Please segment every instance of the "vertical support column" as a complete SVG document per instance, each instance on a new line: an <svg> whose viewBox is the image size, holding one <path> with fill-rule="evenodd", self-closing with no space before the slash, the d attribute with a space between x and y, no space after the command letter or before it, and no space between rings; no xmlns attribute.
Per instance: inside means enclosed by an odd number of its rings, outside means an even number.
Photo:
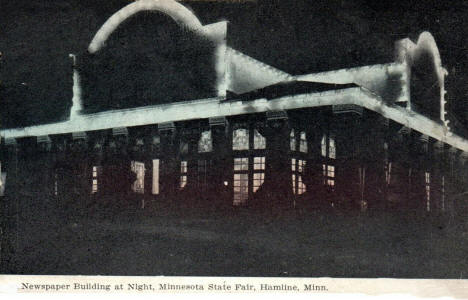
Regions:
<svg viewBox="0 0 468 300"><path fill-rule="evenodd" d="M179 176L179 167L177 161L177 157L176 128L174 122L169 122L167 123L162 123L158 125L159 134L161 139L161 151L162 161L160 162L161 174L161 192L167 200L171 201L174 200L177 193L178 188Z"/></svg>
<svg viewBox="0 0 468 300"><path fill-rule="evenodd" d="M69 187L67 183L70 177L69 170L68 152L67 148L71 142L71 135L51 135L52 143L53 166L54 180L54 190L53 192L54 196L56 209L64 196L64 194L69 192Z"/></svg>
<svg viewBox="0 0 468 300"><path fill-rule="evenodd" d="M47 210L54 193L54 179L53 162L51 150L52 146L52 142L49 136L37 136L37 143L38 144L37 151L37 172L38 178L38 187L39 193L43 195L44 203L46 211Z"/></svg>
<svg viewBox="0 0 468 300"><path fill-rule="evenodd" d="M267 125L265 129L266 139L266 161L265 180L264 184L267 198L269 202L269 206L273 208L292 208L293 206L291 175L291 169L289 153L290 139L290 128L288 118L286 111L273 111L267 113Z"/></svg>
<svg viewBox="0 0 468 300"><path fill-rule="evenodd" d="M362 132L361 171L357 173L360 175L360 181L362 196L364 202L361 206L361 210L367 208L371 210L382 210L385 208L386 188L386 178L385 174L386 168L387 143L388 119L373 113L369 113L365 118L363 128L372 129Z"/></svg>
<svg viewBox="0 0 468 300"><path fill-rule="evenodd" d="M209 123L212 135L213 151L212 155L213 161L211 175L210 185L212 185L211 192L214 193L214 197L212 197L213 203L216 207L224 208L232 206L232 200L230 196L232 187L228 186L231 181L231 172L226 171L232 169L232 163L231 154L232 148L230 144L229 133L229 123L225 117L220 117L218 118L210 118Z"/></svg>
<svg viewBox="0 0 468 300"><path fill-rule="evenodd" d="M411 136L413 140L409 149L408 176L408 185L409 193L408 200L405 206L407 209L421 212L426 211L432 207L430 201L428 202L433 196L434 192L432 188L432 182L434 179L434 175L432 171L430 162L431 158L429 150L429 137L426 135L414 132L413 136Z"/></svg>
<svg viewBox="0 0 468 300"><path fill-rule="evenodd" d="M367 177L366 172L368 171L367 164L368 153L370 153L367 148L370 144L369 136L363 134L362 117L363 112L361 107L350 105L335 105L333 109L330 132L329 134L335 136L337 152L335 161L336 185L335 183L336 205L337 207L344 210L355 209L366 210L367 206L365 186Z"/></svg>
<svg viewBox="0 0 468 300"><path fill-rule="evenodd" d="M69 149L67 158L70 177L68 181L69 192L64 200L65 208L70 211L79 207L82 207L86 203L89 196L89 182L88 149L88 135L84 132L74 132L72 135L72 141Z"/></svg>
<svg viewBox="0 0 468 300"><path fill-rule="evenodd" d="M387 205L389 209L399 210L404 209L407 205L409 197L409 164L410 159L409 151L411 143L410 135L411 133L411 128L405 127L400 127L398 131L393 133L389 149L389 158L392 164L390 185L388 190Z"/></svg>

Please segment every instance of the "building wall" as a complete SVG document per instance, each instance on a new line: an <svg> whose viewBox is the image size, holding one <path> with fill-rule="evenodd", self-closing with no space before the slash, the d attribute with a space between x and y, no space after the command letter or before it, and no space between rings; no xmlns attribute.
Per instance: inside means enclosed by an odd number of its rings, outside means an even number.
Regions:
<svg viewBox="0 0 468 300"><path fill-rule="evenodd" d="M210 207L216 209L248 206L254 209L323 209L364 211L369 210L416 210L422 213L454 211L465 205L463 194L466 188L466 158L454 149L382 117L376 113L354 106L328 106L319 108L262 113L125 128L33 138L18 139L13 143L2 141L2 169L8 173L5 192L7 201L18 201L27 205L51 205L67 208L97 209L101 208L124 209L134 208L147 209L162 203L183 207Z"/></svg>

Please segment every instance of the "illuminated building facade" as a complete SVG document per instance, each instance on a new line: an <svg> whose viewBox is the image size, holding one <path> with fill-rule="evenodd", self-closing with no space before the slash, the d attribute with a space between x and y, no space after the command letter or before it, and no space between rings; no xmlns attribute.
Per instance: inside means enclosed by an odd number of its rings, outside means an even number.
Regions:
<svg viewBox="0 0 468 300"><path fill-rule="evenodd" d="M218 208L247 207L262 209L310 209L377 210L398 209L434 212L456 211L458 206L466 205L457 196L466 190L468 179L468 143L461 128L450 128L449 118L445 108L444 69L434 40L430 33L422 33L416 43L406 38L397 42L395 62L303 75L288 74L228 47L226 22L203 25L191 12L175 1L140 0L129 5L110 18L96 34L85 54L73 56L74 71L73 102L69 120L57 123L1 130L2 166L3 178L1 188L6 196L43 195L64 205L87 207L92 203L103 202L111 206L149 208L158 203L169 203L176 206L198 206ZM171 101L149 106L140 106L87 113L83 103L85 97L116 97L97 86L91 87L92 75L89 67L103 55L105 43L124 21L143 11L157 11L170 17L192 35L208 43L207 51L213 64L214 94L207 97ZM151 98L151 91L138 92Z"/></svg>

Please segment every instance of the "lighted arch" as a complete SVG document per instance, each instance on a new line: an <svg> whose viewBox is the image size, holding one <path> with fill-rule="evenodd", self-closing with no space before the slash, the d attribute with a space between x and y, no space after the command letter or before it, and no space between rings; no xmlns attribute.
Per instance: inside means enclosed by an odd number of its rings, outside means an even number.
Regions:
<svg viewBox="0 0 468 300"><path fill-rule="evenodd" d="M397 43L397 59L399 62L406 63L408 68L409 78L411 75L411 69L420 56L424 54L428 54L432 56L433 67L436 74L440 91L440 120L447 126L449 120L446 120L445 103L446 105L445 96L446 93L445 88L445 78L448 74L447 70L442 65L440 53L434 38L430 32L422 32L419 36L416 44L407 38L402 40Z"/></svg>
<svg viewBox="0 0 468 300"><path fill-rule="evenodd" d="M158 11L167 15L173 19L177 23L203 36L211 37L212 33L209 27L203 27L199 20L188 8L173 0L139 0L126 6L118 11L109 18L98 31L89 45L87 50L91 53L94 53L100 50L104 45L106 41L122 22L136 14L143 11Z"/></svg>

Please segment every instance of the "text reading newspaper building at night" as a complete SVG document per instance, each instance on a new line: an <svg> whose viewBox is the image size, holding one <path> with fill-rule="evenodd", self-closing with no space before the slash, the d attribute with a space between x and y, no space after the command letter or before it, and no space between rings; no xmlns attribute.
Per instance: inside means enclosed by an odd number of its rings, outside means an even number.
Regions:
<svg viewBox="0 0 468 300"><path fill-rule="evenodd" d="M220 208L245 206L261 209L315 209L322 208L366 210L404 209L439 213L456 211L463 204L455 195L463 193L468 181L468 141L463 136L463 129L446 111L444 80L447 73L443 67L438 49L431 33L423 32L415 43L409 39L395 41L395 62L308 74L288 74L229 47L228 22L202 25L196 16L181 4L171 0L159 1L142 0L130 4L109 18L97 33L86 51L71 56L73 63L73 103L68 120L49 124L0 130L2 175L0 190L6 195L29 191L77 207L88 207L90 203L108 201L111 206L129 205L146 209L156 203ZM156 48L168 48L164 55L174 60L173 69L161 69L146 64L152 56L132 50L114 53L114 47L131 48L120 40L133 20L151 11L158 18L170 18L161 34L171 34L174 45L152 45ZM189 61L194 70L185 70L179 86L165 86L165 78L181 72L176 63L182 60ZM198 89L191 98L177 96L180 89L187 89L187 81ZM145 80L131 81L135 65L146 70ZM129 81L112 81L112 72L129 72ZM97 103L108 103L109 110L97 111L93 105ZM121 108L116 103L123 98L132 100L131 105ZM158 104L142 105L145 99L157 99ZM149 59L131 60L121 53ZM117 65L126 63L124 70Z"/></svg>

